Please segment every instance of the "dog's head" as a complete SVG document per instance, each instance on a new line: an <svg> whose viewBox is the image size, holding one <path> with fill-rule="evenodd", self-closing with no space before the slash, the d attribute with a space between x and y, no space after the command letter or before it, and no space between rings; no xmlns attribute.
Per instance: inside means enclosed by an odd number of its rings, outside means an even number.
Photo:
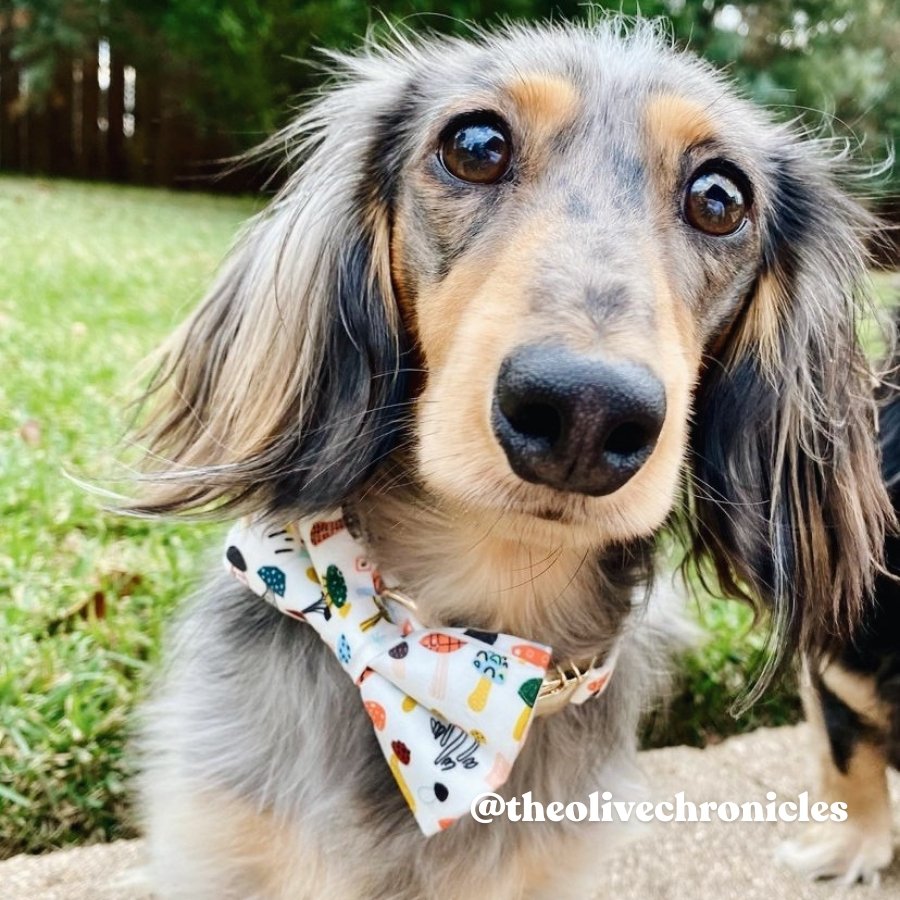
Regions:
<svg viewBox="0 0 900 900"><path fill-rule="evenodd" d="M708 66L665 45L651 26L605 26L515 29L474 40L397 41L339 61L343 77L281 137L296 170L270 208L250 224L213 292L176 338L156 385L161 394L146 431L156 468L144 509L173 512L224 501L233 508L306 514L341 503L391 457L437 501L525 541L602 547L654 534L685 495L698 554L711 556L725 589L768 599L794 636L827 630L857 607L868 586L888 513L873 438L871 384L855 333L867 217L837 186L826 155L743 100Z"/></svg>

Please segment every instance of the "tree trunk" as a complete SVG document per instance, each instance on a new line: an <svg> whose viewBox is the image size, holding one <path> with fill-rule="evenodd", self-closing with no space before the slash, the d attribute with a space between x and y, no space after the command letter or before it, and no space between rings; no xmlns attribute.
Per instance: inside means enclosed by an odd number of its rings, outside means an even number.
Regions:
<svg viewBox="0 0 900 900"><path fill-rule="evenodd" d="M174 181L173 138L173 115L172 106L169 96L171 85L167 83L164 65L156 75L153 93L154 103L153 115L154 119L153 125L154 131L153 183L160 186L171 187Z"/></svg>
<svg viewBox="0 0 900 900"><path fill-rule="evenodd" d="M50 173L51 165L51 137L49 103L45 101L43 104L33 103L29 106L26 116L26 157L25 161L26 171L33 174L46 175Z"/></svg>
<svg viewBox="0 0 900 900"><path fill-rule="evenodd" d="M101 135L98 128L99 108L98 61L96 51L85 56L82 65L81 148L79 174L86 178L98 178L101 174L100 141Z"/></svg>
<svg viewBox="0 0 900 900"><path fill-rule="evenodd" d="M21 164L20 141L20 119L18 106L19 96L19 73L17 67L11 58L13 44L12 13L11 4L0 1L0 168L8 170L18 169Z"/></svg>
<svg viewBox="0 0 900 900"><path fill-rule="evenodd" d="M59 176L71 176L74 171L75 155L73 121L73 96L74 90L72 60L65 55L58 63L50 93L47 99L49 170L51 174Z"/></svg>
<svg viewBox="0 0 900 900"><path fill-rule="evenodd" d="M122 58L115 48L111 46L110 63L110 84L107 96L107 112L108 126L107 137L108 159L108 177L114 181L125 181L128 175L128 164L123 127L124 105L124 68Z"/></svg>

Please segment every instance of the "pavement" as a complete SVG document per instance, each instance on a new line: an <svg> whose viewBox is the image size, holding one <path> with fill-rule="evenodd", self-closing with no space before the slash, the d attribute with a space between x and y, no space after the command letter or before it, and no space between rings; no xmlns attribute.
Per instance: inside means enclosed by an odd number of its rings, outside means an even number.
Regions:
<svg viewBox="0 0 900 900"><path fill-rule="evenodd" d="M843 886L829 881L810 882L799 878L774 861L774 848L783 840L796 836L799 825L787 823L710 823L655 824L638 835L632 843L608 858L594 900L824 900L835 897L857 900L900 900L900 854L883 874L878 885ZM813 784L805 725L774 729L762 729L702 750L680 746L642 753L643 766L650 779L655 797L665 799L682 790L690 802L765 800L766 791L777 791L779 801L794 798ZM0 863L0 900L152 900L136 875L140 870L143 848L141 841L123 841L107 845L97 845L38 856L19 856ZM891 779L895 823L900 821L900 776L892 772Z"/></svg>

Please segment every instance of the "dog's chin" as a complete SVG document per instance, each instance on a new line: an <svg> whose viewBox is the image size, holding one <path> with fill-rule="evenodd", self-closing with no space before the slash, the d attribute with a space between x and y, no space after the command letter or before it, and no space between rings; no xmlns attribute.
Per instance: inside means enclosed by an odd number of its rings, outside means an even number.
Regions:
<svg viewBox="0 0 900 900"><path fill-rule="evenodd" d="M542 547L567 547L575 549L598 549L650 536L662 526L670 511L670 507L660 510L657 516L651 519L643 516L639 522L631 512L638 503L626 486L607 496L596 497L556 490L517 480L515 484L493 482L458 493L447 485L431 486L433 493L444 501L441 505L454 510L454 518L467 518L473 528L497 539L506 539Z"/></svg>

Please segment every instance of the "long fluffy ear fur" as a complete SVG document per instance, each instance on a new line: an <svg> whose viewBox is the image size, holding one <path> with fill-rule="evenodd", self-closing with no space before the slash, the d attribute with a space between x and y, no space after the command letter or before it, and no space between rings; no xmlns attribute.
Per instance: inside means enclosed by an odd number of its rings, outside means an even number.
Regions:
<svg viewBox="0 0 900 900"><path fill-rule="evenodd" d="M764 266L723 351L709 365L698 391L692 442L694 477L694 559L711 559L721 587L731 596L746 596L773 611L772 670L784 657L787 649L799 645L813 652L827 651L836 639L851 635L871 588L882 554L885 529L892 516L879 468L873 395L874 380L859 343L857 324L866 299L866 239L872 224L866 212L835 185L833 165L811 145L790 140L778 150L773 163L773 212L765 223Z"/></svg>
<svg viewBox="0 0 900 900"><path fill-rule="evenodd" d="M348 76L270 143L271 147L289 146L290 160L305 159L269 208L251 223L205 302L172 338L145 399L147 413L137 439L146 451L142 494L131 510L144 514L183 512L226 507L243 511L295 510L302 515L336 504L364 480L395 439L403 405L403 337L391 284L389 254L391 174L403 119L394 112L403 105L403 84L397 84L397 69L366 55L341 61Z"/></svg>

